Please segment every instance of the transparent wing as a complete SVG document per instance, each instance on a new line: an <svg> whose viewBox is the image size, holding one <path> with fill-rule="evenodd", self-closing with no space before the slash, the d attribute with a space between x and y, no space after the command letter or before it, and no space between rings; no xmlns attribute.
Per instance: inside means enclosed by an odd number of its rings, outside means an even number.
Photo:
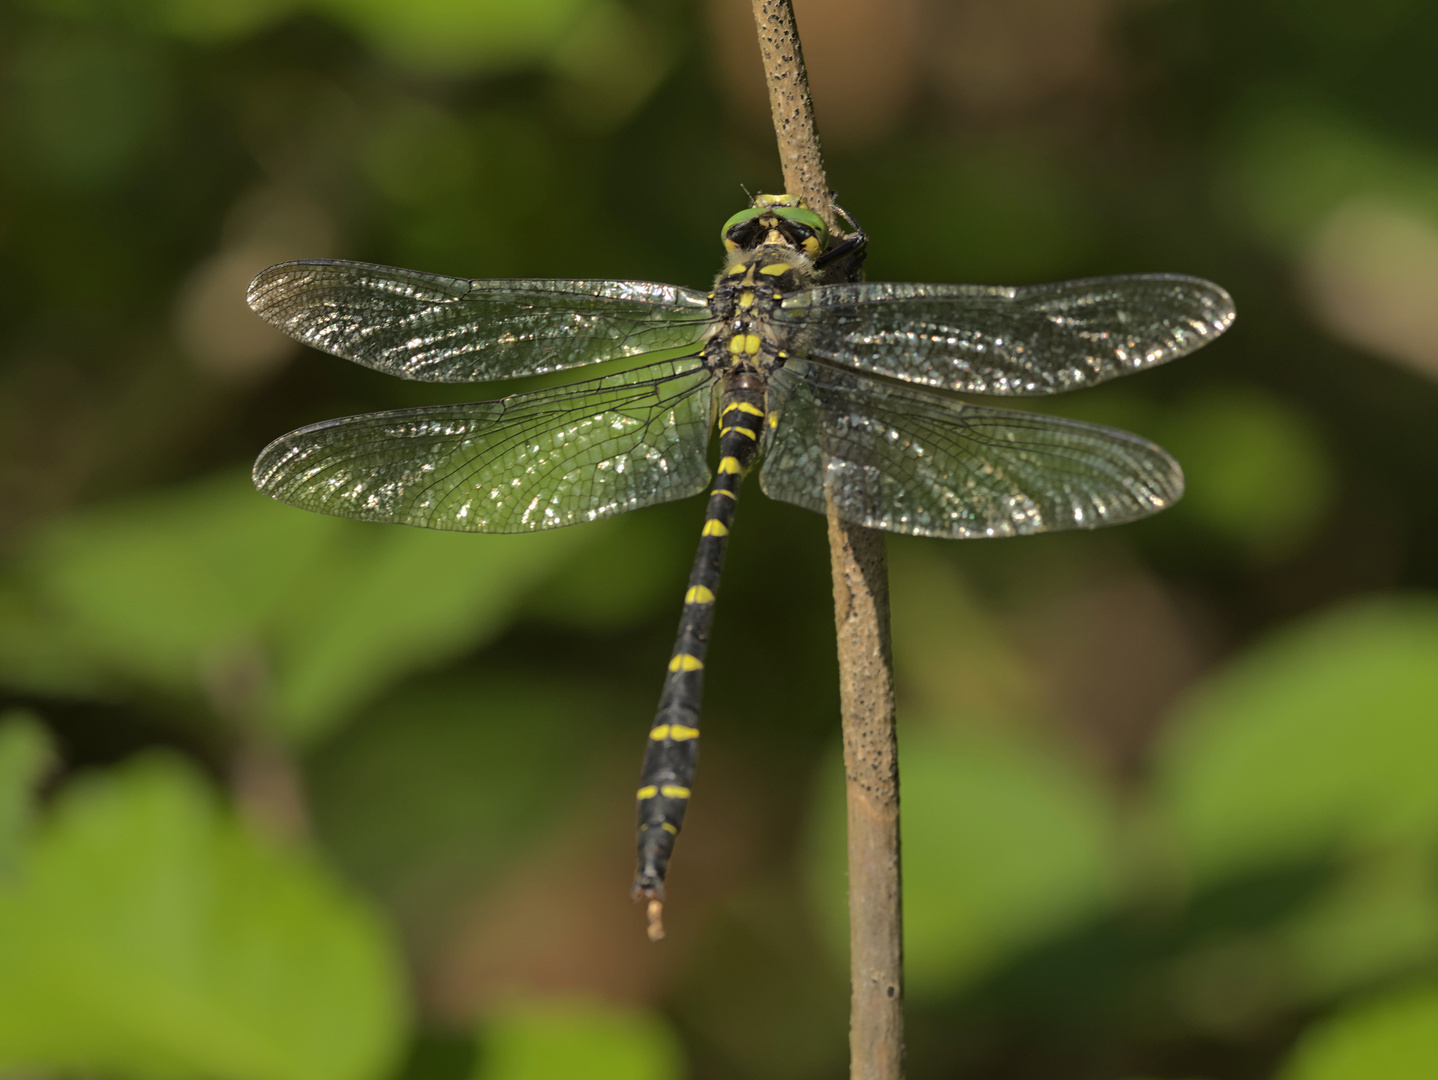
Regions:
<svg viewBox="0 0 1438 1080"><path fill-rule="evenodd" d="M527 532L594 520L644 506L685 497L703 490L710 476L706 452L711 421L713 376L692 359L658 363L599 379L481 403L391 411L339 419L302 428L277 439L258 456L253 474L256 487L278 500L307 510L356 519L477 532Z"/></svg>
<svg viewBox="0 0 1438 1080"><path fill-rule="evenodd" d="M1150 515L1179 499L1184 481L1178 463L1159 447L1128 433L1055 417L972 406L927 391L889 384L822 365L792 359L771 378L769 407L778 422L767 429L760 486L771 497L825 513L825 487L830 486L839 512L854 523L895 532L948 538L1005 536L1109 525Z"/></svg>
<svg viewBox="0 0 1438 1080"><path fill-rule="evenodd" d="M705 294L675 286L625 281L525 279L469 280L349 261L311 260L277 264L261 272L248 288L251 309L291 337L316 348L402 378L433 382L472 382L525 376L697 344L710 324Z"/></svg>
<svg viewBox="0 0 1438 1080"><path fill-rule="evenodd" d="M1023 287L927 284L867 283L822 286L788 297L772 320L784 347L792 353L921 384L958 391L1002 395L1039 395L1072 390L1160 364L1197 349L1224 331L1234 319L1233 301L1221 287L1201 279L1177 275L1140 275L1089 279Z"/></svg>

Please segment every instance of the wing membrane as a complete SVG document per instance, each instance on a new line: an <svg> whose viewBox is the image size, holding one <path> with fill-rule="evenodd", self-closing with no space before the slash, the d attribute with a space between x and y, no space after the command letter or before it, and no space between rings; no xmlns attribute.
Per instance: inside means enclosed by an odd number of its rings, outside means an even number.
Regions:
<svg viewBox="0 0 1438 1080"><path fill-rule="evenodd" d="M1221 287L1201 279L1178 275L1137 275L1080 280L1024 287L881 283L840 284L807 290L785 300L773 323L789 334L784 346L794 353L911 382L958 391L1002 395L1041 395L1081 388L1162 363L1193 351L1223 332L1235 317L1231 299Z"/></svg>
<svg viewBox="0 0 1438 1080"><path fill-rule="evenodd" d="M770 410L778 410L777 426L768 429L760 484L769 496L825 513L825 488L830 487L839 512L854 523L895 532L949 538L1006 536L1108 525L1147 516L1179 499L1184 483L1179 465L1158 446L1127 433L1055 417L971 406L922 390L887 384L818 364L793 359L770 379Z"/></svg>
<svg viewBox="0 0 1438 1080"><path fill-rule="evenodd" d="M526 376L696 344L709 326L704 294L675 286L625 281L528 279L470 280L350 261L309 260L281 263L264 270L249 286L248 301L258 315L299 341L366 366L407 379L434 382L471 382Z"/></svg>
<svg viewBox="0 0 1438 1080"><path fill-rule="evenodd" d="M260 454L254 469L255 486L276 499L307 510L356 519L476 532L526 532L595 520L643 506L682 498L703 490L711 477L706 458L714 377L694 360L661 362L599 379L481 403L391 411L339 419L302 428L277 439Z"/></svg>

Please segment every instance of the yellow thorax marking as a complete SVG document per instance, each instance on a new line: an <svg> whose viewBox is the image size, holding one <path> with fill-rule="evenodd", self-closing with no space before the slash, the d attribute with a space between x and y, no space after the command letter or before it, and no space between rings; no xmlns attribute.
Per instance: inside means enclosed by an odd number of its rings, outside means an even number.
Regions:
<svg viewBox="0 0 1438 1080"><path fill-rule="evenodd" d="M741 309L747 309L753 305L755 297L753 292L745 290L740 296L736 305Z"/></svg>
<svg viewBox="0 0 1438 1080"><path fill-rule="evenodd" d="M755 355L760 351L761 345L761 340L757 334L748 334L745 338L744 348L746 353L750 355Z"/></svg>
<svg viewBox="0 0 1438 1080"><path fill-rule="evenodd" d="M776 428L778 424L778 412L771 412L767 418L768 425L772 428Z"/></svg>
<svg viewBox="0 0 1438 1080"><path fill-rule="evenodd" d="M726 406L723 411L726 416L730 411L737 411L750 415L763 417L764 413L760 408L746 402L735 402Z"/></svg>
<svg viewBox="0 0 1438 1080"><path fill-rule="evenodd" d="M720 537L727 536L729 531L725 525L720 521L716 519L709 519L705 523L701 532L703 536L715 536Z"/></svg>
<svg viewBox="0 0 1438 1080"><path fill-rule="evenodd" d="M729 350L736 355L745 352L746 339L746 335L742 333L737 333L732 336L729 343Z"/></svg>
<svg viewBox="0 0 1438 1080"><path fill-rule="evenodd" d="M752 270L752 264L742 262L737 264L728 272L727 277L740 277Z"/></svg>
<svg viewBox="0 0 1438 1080"><path fill-rule="evenodd" d="M636 794L637 799L642 800L654 797L658 794L658 788L653 785L650 785L639 788Z"/></svg>
<svg viewBox="0 0 1438 1080"><path fill-rule="evenodd" d="M721 474L739 474L743 472L742 467L737 458L730 456L726 456L721 459L717 471Z"/></svg>
<svg viewBox="0 0 1438 1080"><path fill-rule="evenodd" d="M788 263L772 263L760 268L759 273L772 276L779 276L789 271L790 267Z"/></svg>
<svg viewBox="0 0 1438 1080"><path fill-rule="evenodd" d="M685 787L674 785L665 785L660 788L660 794L669 798L688 799L691 795L691 790Z"/></svg>
<svg viewBox="0 0 1438 1080"><path fill-rule="evenodd" d="M672 658L669 664L669 671L674 672L684 671L688 672L703 669L703 663L698 657L685 653L679 653Z"/></svg>
<svg viewBox="0 0 1438 1080"><path fill-rule="evenodd" d="M705 604L714 602L715 598L713 591L706 587L701 585L690 586L685 595L685 603L696 603Z"/></svg>

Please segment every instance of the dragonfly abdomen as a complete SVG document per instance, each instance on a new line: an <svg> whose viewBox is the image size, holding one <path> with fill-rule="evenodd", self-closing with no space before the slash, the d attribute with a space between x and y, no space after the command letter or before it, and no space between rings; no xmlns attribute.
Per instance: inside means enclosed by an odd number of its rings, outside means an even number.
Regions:
<svg viewBox="0 0 1438 1080"><path fill-rule="evenodd" d="M704 663L722 566L740 484L756 458L765 418L765 395L761 379L739 375L725 391L719 410L720 458L684 600L683 613L644 760L637 797L638 866L632 895L650 899L650 936L656 939L664 934L660 920L666 870L688 805L696 768Z"/></svg>

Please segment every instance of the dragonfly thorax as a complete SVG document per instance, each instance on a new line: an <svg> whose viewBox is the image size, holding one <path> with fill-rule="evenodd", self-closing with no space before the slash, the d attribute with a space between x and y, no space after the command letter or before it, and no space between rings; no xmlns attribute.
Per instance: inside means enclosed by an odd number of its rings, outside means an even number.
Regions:
<svg viewBox="0 0 1438 1080"><path fill-rule="evenodd" d="M731 252L708 298L712 329L704 351L706 366L715 371L745 371L765 373L782 364L782 344L772 318L786 297L813 284L817 273L809 256L787 243L764 244L756 248Z"/></svg>
<svg viewBox="0 0 1438 1080"><path fill-rule="evenodd" d="M716 287L728 284L765 291L786 293L815 284L816 272L813 260L802 250L781 242L776 244L765 243L757 247L730 252L723 270L717 278Z"/></svg>

